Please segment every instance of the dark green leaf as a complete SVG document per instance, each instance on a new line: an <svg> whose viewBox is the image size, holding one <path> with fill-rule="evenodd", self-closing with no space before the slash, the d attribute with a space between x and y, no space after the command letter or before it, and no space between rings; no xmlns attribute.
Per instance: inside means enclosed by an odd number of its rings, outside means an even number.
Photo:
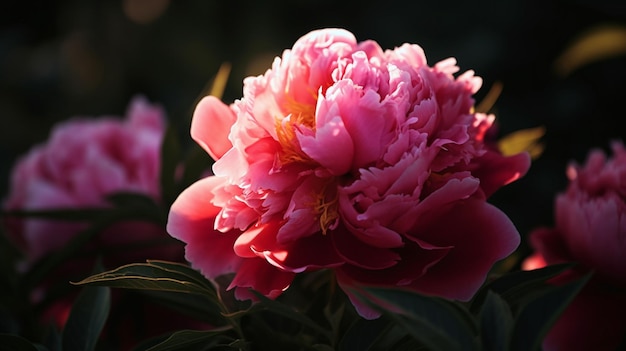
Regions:
<svg viewBox="0 0 626 351"><path fill-rule="evenodd" d="M566 263L548 266L540 269L525 271L515 271L502 276L495 280L488 283L477 293L472 305L471 310L478 313L489 289L499 295L511 305L516 306L523 303L526 299L536 292L538 288L544 286L547 280L556 276L574 266L572 264Z"/></svg>
<svg viewBox="0 0 626 351"><path fill-rule="evenodd" d="M477 333L477 327L472 316L462 307L457 303L439 298L424 296L414 292L400 289L366 288L366 292L372 298L364 300L370 305L391 317L397 324L405 328L414 338L433 350L476 350L475 340ZM359 295L364 296L358 291Z"/></svg>
<svg viewBox="0 0 626 351"><path fill-rule="evenodd" d="M140 193L126 192L115 192L117 193L112 193L106 196L107 201L116 206L121 207L136 207L155 208L159 209L159 206L152 197L145 194Z"/></svg>
<svg viewBox="0 0 626 351"><path fill-rule="evenodd" d="M0 215L8 217L30 217L54 220L73 221L83 222L95 220L100 217L103 213L108 211L108 209L102 208L89 208L81 207L80 209L76 208L58 208L46 210L20 210L0 211Z"/></svg>
<svg viewBox="0 0 626 351"><path fill-rule="evenodd" d="M196 294L206 296L213 300L217 300L216 289L205 279L200 281L196 271L185 265L160 261L149 261L146 263L140 263L125 265L109 271L96 274L86 278L74 284L79 285L92 285L145 290L167 291Z"/></svg>
<svg viewBox="0 0 626 351"><path fill-rule="evenodd" d="M204 173L210 171L213 161L209 155L198 145L194 144L190 150L185 160L182 181L180 185L180 190L184 189L202 177Z"/></svg>
<svg viewBox="0 0 626 351"><path fill-rule="evenodd" d="M548 289L543 290L541 295L526 303L521 309L515 321L514 330L511 342L512 348L514 350L526 351L539 350L543 339L552 326L565 309L584 286L592 275L587 275L581 279L559 286L552 286Z"/></svg>
<svg viewBox="0 0 626 351"><path fill-rule="evenodd" d="M110 290L105 287L87 287L82 290L78 297L74 302L62 335L62 343L64 351L85 351L94 350L101 332L106 322L108 316L110 305Z"/></svg>
<svg viewBox="0 0 626 351"><path fill-rule="evenodd" d="M11 334L0 333L0 351L43 351L47 350L44 346L38 345L32 343L26 339L22 337L17 335Z"/></svg>
<svg viewBox="0 0 626 351"><path fill-rule="evenodd" d="M388 318L382 317L372 320L367 320L360 318L355 321L346 332L340 342L339 346L339 350L344 351L362 351L369 350L376 342L390 327L390 322Z"/></svg>
<svg viewBox="0 0 626 351"><path fill-rule="evenodd" d="M266 307L269 312L284 316L299 323L303 326L308 327L325 336L330 341L332 336L329 331L319 325L304 314L293 309L287 305L277 301L268 298L262 294L255 291L251 291L259 298L261 304Z"/></svg>
<svg viewBox="0 0 626 351"><path fill-rule="evenodd" d="M53 270L77 252L94 237L110 226L118 222L129 220L145 220L157 223L161 223L163 219L161 215L151 210L143 210L138 207L132 207L128 208L116 208L105 210L99 210L98 216L94 218L88 227L77 234L60 250L46 257L37 263L28 273L23 280L26 288L34 286L47 276Z"/></svg>
<svg viewBox="0 0 626 351"><path fill-rule="evenodd" d="M486 298L479 315L483 348L486 351L504 351L508 350L509 342L513 327L513 317L510 309L506 302L499 296L491 291L488 291Z"/></svg>
<svg viewBox="0 0 626 351"><path fill-rule="evenodd" d="M160 175L161 195L167 204L171 203L177 195L177 192L175 178L176 168L178 167L181 156L181 148L175 128L170 127L167 128L167 129L162 141L161 148L161 170Z"/></svg>
<svg viewBox="0 0 626 351"><path fill-rule="evenodd" d="M142 292L148 298L153 299L158 303L163 305L184 315L197 320L206 322L214 326L219 326L224 325L226 321L221 308L214 303L207 302L206 297L194 294L175 293L171 292L145 290Z"/></svg>
<svg viewBox="0 0 626 351"><path fill-rule="evenodd" d="M190 330L184 330L173 333L171 336L164 341L148 349L148 351L159 351L192 350L200 350L208 348L208 346L215 345L214 341L224 341L222 336L231 331L231 328L222 328L204 331Z"/></svg>

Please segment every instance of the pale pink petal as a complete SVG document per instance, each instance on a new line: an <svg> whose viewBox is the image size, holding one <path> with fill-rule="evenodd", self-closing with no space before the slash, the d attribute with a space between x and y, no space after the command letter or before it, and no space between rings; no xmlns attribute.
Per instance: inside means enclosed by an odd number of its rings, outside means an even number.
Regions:
<svg viewBox="0 0 626 351"><path fill-rule="evenodd" d="M228 136L231 128L235 121L236 117L231 109L217 98L213 96L206 96L197 104L193 116L191 127L191 135L194 140L207 151L214 160L220 159L232 146Z"/></svg>
<svg viewBox="0 0 626 351"><path fill-rule="evenodd" d="M182 192L173 204L168 217L167 228L168 233L186 244L186 259L191 262L193 267L198 269L209 278L214 278L223 274L235 272L242 263L242 259L235 254L233 247L238 236L237 232L222 233L214 229L215 218L221 209L212 204L213 192L216 187L223 186L224 180L217 177L208 177L198 181Z"/></svg>

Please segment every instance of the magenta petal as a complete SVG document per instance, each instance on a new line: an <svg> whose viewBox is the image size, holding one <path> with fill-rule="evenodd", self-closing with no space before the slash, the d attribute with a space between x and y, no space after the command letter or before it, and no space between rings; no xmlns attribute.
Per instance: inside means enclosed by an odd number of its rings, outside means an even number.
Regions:
<svg viewBox="0 0 626 351"><path fill-rule="evenodd" d="M400 255L392 250L387 248L373 247L363 242L347 230L341 228L332 232L332 241L339 254L348 263L366 269L382 269L390 267L396 264L400 259Z"/></svg>
<svg viewBox="0 0 626 351"><path fill-rule="evenodd" d="M354 152L354 148L351 137L346 130L341 117L337 116L329 119L325 124L318 126L314 136L298 134L298 140L303 151L314 160L327 169L334 175L341 175L347 172L350 168L352 163Z"/></svg>
<svg viewBox="0 0 626 351"><path fill-rule="evenodd" d="M250 259L245 259L240 266L228 289L237 288L235 294L238 300L254 299L256 297L246 288L250 288L258 292L271 298L275 298L288 288L296 274L288 272L284 272L273 266L261 258L252 258Z"/></svg>
<svg viewBox="0 0 626 351"><path fill-rule="evenodd" d="M212 190L223 185L223 179L216 177L209 177L198 181L182 192L172 205L168 216L167 231L173 237L186 243L185 252L186 259L191 262L192 266L200 270L206 277L213 278L228 273L235 272L243 260L234 253L233 246L238 235L237 231L222 233L214 229L215 223L215 218L221 209L211 204L214 196Z"/></svg>
<svg viewBox="0 0 626 351"><path fill-rule="evenodd" d="M419 222L414 230L419 239L438 246L453 246L446 257L428 269L426 273L412 284L412 287L421 292L459 300L469 300L484 282L487 274L495 262L506 257L516 249L520 242L519 234L509 218L497 208L480 200L469 199L450 207L448 211L438 214L433 213L430 219L430 223Z"/></svg>
<svg viewBox="0 0 626 351"><path fill-rule="evenodd" d="M334 231L326 235L317 234L300 239L290 244L285 246L285 249L281 251L277 250L273 252L266 252L265 256L268 261L284 270L297 273L309 270L336 267L344 263L344 261L337 253L332 245L330 236L334 235Z"/></svg>
<svg viewBox="0 0 626 351"><path fill-rule="evenodd" d="M480 165L476 170L472 171L472 175L480 179L480 186L486 197L490 196L501 187L514 181L525 175L529 168L531 160L528 153L522 153L507 157L493 151L489 151L475 161Z"/></svg>
<svg viewBox="0 0 626 351"><path fill-rule="evenodd" d="M191 127L191 135L193 139L207 151L214 160L220 159L233 145L228 138L230 130L237 117L231 109L217 98L213 96L206 96L198 103L194 112Z"/></svg>

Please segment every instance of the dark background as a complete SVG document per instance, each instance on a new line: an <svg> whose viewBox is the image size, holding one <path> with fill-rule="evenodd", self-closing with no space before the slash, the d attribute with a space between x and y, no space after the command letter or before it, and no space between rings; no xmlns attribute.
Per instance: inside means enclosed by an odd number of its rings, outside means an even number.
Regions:
<svg viewBox="0 0 626 351"><path fill-rule="evenodd" d="M122 1L34 1L3 1L0 6L0 193L3 198L9 189L8 178L11 165L34 144L44 141L54 123L75 116L123 115L132 96L142 94L166 108L170 123L178 128L184 141L189 144L188 127L194 104L223 62L230 62L233 67L224 96L226 102L241 97L243 77L260 74L269 68L272 59L310 30L325 27L343 27L353 32L358 40L375 39L384 48L392 48L405 42L416 43L424 48L430 64L451 56L456 57L462 71L471 69L484 78L483 88L476 96L478 102L495 82L501 82L504 88L494 108L503 135L522 128L546 126L545 151L524 179L499 191L491 200L509 214L524 236L536 226L552 224L553 196L566 187L565 168L570 159L583 162L590 148L599 147L607 150L610 140L626 138L624 105L626 101L626 37L608 38L602 44L617 48L613 54L587 61L566 73L558 58L588 31L608 25L626 32L626 1L581 0L443 1L369 1L339 2L328 0L261 1L257 0L211 1L126 0ZM600 50L599 45L587 47L586 51Z"/></svg>

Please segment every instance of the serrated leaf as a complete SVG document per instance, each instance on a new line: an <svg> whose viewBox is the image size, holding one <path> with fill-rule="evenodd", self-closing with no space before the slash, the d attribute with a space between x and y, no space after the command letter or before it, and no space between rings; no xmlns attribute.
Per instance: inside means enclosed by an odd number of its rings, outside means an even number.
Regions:
<svg viewBox="0 0 626 351"><path fill-rule="evenodd" d="M482 345L485 351L508 351L509 343L513 328L513 317L510 309L506 302L499 296L491 291L488 291L486 298L479 315Z"/></svg>
<svg viewBox="0 0 626 351"><path fill-rule="evenodd" d="M220 329L206 330L182 330L174 333L164 341L154 346L150 347L147 351L169 351L192 350L201 350L209 347L213 341L222 341L224 340L223 336L231 330L231 328L218 328Z"/></svg>
<svg viewBox="0 0 626 351"><path fill-rule="evenodd" d="M463 308L454 302L439 298L424 296L409 290L376 288L365 288L366 291L374 300L365 300L373 307L378 309L393 319L416 339L433 350L476 350L475 340L477 333L477 327L472 316Z"/></svg>
<svg viewBox="0 0 626 351"><path fill-rule="evenodd" d="M44 346L38 345L32 343L26 339L20 336L13 334L0 333L0 350L23 351L43 351L47 350Z"/></svg>
<svg viewBox="0 0 626 351"><path fill-rule="evenodd" d="M543 339L558 318L569 304L581 290L590 278L591 273L578 280L559 286L552 286L548 289L544 290L540 296L525 304L521 309L516 318L511 342L511 350L528 351L539 350Z"/></svg>
<svg viewBox="0 0 626 351"><path fill-rule="evenodd" d="M87 351L94 350L109 313L111 296L110 291L107 287L88 287L83 289L73 304L69 316L62 333L62 343L64 351Z"/></svg>

